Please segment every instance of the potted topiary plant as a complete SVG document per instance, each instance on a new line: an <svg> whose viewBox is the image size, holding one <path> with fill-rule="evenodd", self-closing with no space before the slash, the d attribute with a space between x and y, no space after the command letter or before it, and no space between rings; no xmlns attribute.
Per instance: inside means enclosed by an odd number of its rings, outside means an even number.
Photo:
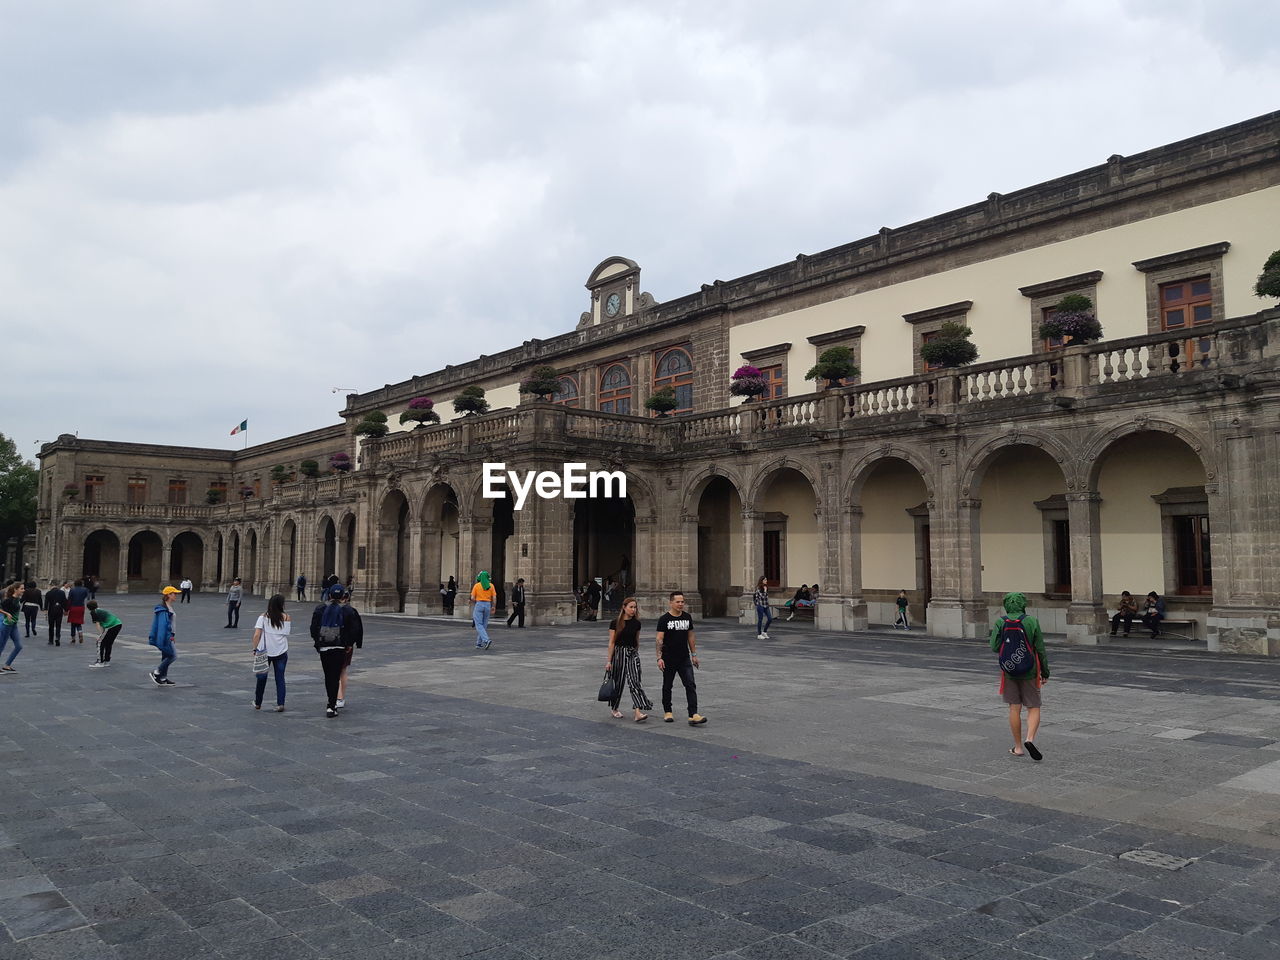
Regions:
<svg viewBox="0 0 1280 960"><path fill-rule="evenodd" d="M749 402L754 398L768 393L770 388L768 379L759 368L751 365L744 365L737 369L731 376L730 391L731 395L745 397L745 402Z"/></svg>
<svg viewBox="0 0 1280 960"><path fill-rule="evenodd" d="M320 472L318 462L312 458L300 461L299 470L304 477L309 478L315 478L319 476Z"/></svg>
<svg viewBox="0 0 1280 960"><path fill-rule="evenodd" d="M1061 299L1055 306L1051 315L1040 326L1040 336L1045 339L1058 338L1069 338L1072 343L1083 344L1098 340L1102 337L1102 327L1093 312L1093 301L1087 296L1079 294L1069 294Z"/></svg>
<svg viewBox="0 0 1280 960"><path fill-rule="evenodd" d="M652 411L659 417L666 417L670 412L678 407L678 400L673 386L665 386L652 394L645 402L645 406L648 410Z"/></svg>
<svg viewBox="0 0 1280 960"><path fill-rule="evenodd" d="M817 362L805 375L806 380L825 379L829 387L840 386L842 381L847 378L856 377L860 371L855 363L852 349L844 346L835 346L829 348L819 355Z"/></svg>
<svg viewBox="0 0 1280 960"><path fill-rule="evenodd" d="M77 498L80 492L80 488L78 484L74 482L69 482L64 485L63 492L64 497L69 501L74 500Z"/></svg>
<svg viewBox="0 0 1280 960"><path fill-rule="evenodd" d="M210 505L215 505L224 502L225 491L219 488L211 487L206 491L205 500Z"/></svg>
<svg viewBox="0 0 1280 960"><path fill-rule="evenodd" d="M353 465L349 454L342 452L333 453L329 458L329 464L331 469L337 472L342 473L350 472Z"/></svg>
<svg viewBox="0 0 1280 960"><path fill-rule="evenodd" d="M922 345L920 354L927 364L944 367L956 367L974 362L978 356L977 347L969 340L973 331L963 324L953 321L949 321L942 324L936 336Z"/></svg>
<svg viewBox="0 0 1280 960"><path fill-rule="evenodd" d="M455 411L465 416L471 416L488 412L489 404L485 397L485 390L476 384L462 389L452 401Z"/></svg>
<svg viewBox="0 0 1280 960"><path fill-rule="evenodd" d="M531 394L542 400L547 400L560 390L559 376L555 368L551 366L539 366L533 370L530 376L520 382L519 391L525 394Z"/></svg>
<svg viewBox="0 0 1280 960"><path fill-rule="evenodd" d="M420 426L426 423L439 423L441 418L434 410L434 401L426 397L417 397L409 401L407 410L400 414L399 420L401 424L411 421L416 421Z"/></svg>
<svg viewBox="0 0 1280 960"><path fill-rule="evenodd" d="M373 410L366 414L356 426L354 432L359 435L371 438L379 438L385 436L389 431L387 424L387 415L381 411Z"/></svg>
<svg viewBox="0 0 1280 960"><path fill-rule="evenodd" d="M1265 297L1280 298L1280 249L1270 255L1264 265L1263 271L1259 276L1255 285L1255 294L1259 297Z"/></svg>
<svg viewBox="0 0 1280 960"><path fill-rule="evenodd" d="M289 473L288 468L283 465L276 465L271 470L270 475L271 481L273 485L279 485L287 482Z"/></svg>

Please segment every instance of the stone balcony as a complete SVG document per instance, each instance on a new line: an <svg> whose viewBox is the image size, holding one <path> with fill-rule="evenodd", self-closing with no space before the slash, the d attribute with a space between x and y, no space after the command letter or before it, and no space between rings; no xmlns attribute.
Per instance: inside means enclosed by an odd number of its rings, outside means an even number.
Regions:
<svg viewBox="0 0 1280 960"><path fill-rule="evenodd" d="M662 418L615 415L533 401L514 408L397 434L363 444L361 468L408 467L434 459L473 455L480 452L613 453L640 455L693 447L710 451L765 446L788 446L843 435L856 436L953 423L1049 416L1166 396L1182 397L1256 387L1249 374L1275 379L1266 363L1280 357L1280 309L1181 331L1110 340L897 379L836 388L778 400L746 403L710 412Z"/></svg>

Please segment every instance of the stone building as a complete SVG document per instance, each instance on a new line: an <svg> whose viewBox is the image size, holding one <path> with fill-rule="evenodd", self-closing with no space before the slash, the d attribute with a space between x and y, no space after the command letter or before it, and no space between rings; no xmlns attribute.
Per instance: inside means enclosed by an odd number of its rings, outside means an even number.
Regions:
<svg viewBox="0 0 1280 960"><path fill-rule="evenodd" d="M1004 591L1024 590L1047 628L1078 642L1097 642L1120 590L1162 593L1179 628L1220 650L1280 654L1280 518L1275 471L1280 431L1280 310L1253 295L1253 283L1280 236L1280 112L986 200L659 303L642 289L636 262L611 256L589 273L587 307L574 330L348 398L338 425L235 452L60 438L43 448L38 540L40 576L94 572L116 590L148 590L185 574L214 590L238 574L258 593L287 588L297 574L353 576L366 610L440 613L439 584L453 574L465 590L483 567L503 589L524 576L534 623L566 622L575 616L573 588L592 577L620 578L650 616L680 587L703 616L750 616L749 591L762 574L780 599L802 583L821 583L817 624L844 631L892 621L892 598L904 587L933 634L982 635ZM514 471L560 471L567 461L626 474L628 496L514 500L483 497L482 463ZM486 387L492 411L361 442L353 427L371 410L397 418L413 397L432 397L440 411L467 384ZM1041 338L1039 324L1066 293L1089 295L1106 332L1102 341L1078 344ZM952 319L969 325L981 359L968 367L929 369L919 348ZM819 352L835 344L851 348L861 372L837 387L804 379ZM764 370L770 395L747 402L728 393L730 374L744 362ZM517 383L538 365L555 366L561 389L547 401L522 397ZM304 478L301 463L345 451L355 470ZM669 417L648 416L644 400L664 385L675 388L679 408Z"/></svg>

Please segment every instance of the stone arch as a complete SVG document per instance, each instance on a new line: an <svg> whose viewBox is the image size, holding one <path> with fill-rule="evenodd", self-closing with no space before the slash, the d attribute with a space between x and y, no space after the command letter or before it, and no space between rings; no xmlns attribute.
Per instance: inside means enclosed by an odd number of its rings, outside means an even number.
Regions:
<svg viewBox="0 0 1280 960"><path fill-rule="evenodd" d="M1070 451L1057 439L1034 432L1017 430L991 438L980 444L970 452L961 472L960 497L977 496L976 491L981 488L986 471L1005 449L1016 446L1028 446L1040 448L1056 461L1063 473L1068 490L1072 489L1073 476L1069 466L1071 459Z"/></svg>
<svg viewBox="0 0 1280 960"><path fill-rule="evenodd" d="M356 560L357 516L352 510L347 510L340 515L338 522L340 573L345 582L354 578L356 574Z"/></svg>
<svg viewBox="0 0 1280 960"><path fill-rule="evenodd" d="M298 521L291 513L282 519L280 527L279 541L281 564L281 579L287 588L283 591L288 596L293 595L289 587L295 582L297 577L302 571L298 570Z"/></svg>
<svg viewBox="0 0 1280 960"><path fill-rule="evenodd" d="M1197 456L1205 473L1206 480L1211 481L1216 478L1214 465L1206 460L1206 451L1213 451L1212 441L1206 434L1189 423L1170 419L1142 416L1099 433L1087 442L1084 453L1079 457L1079 472L1086 489L1091 490L1095 489L1106 453L1112 446L1130 436L1146 432L1167 433L1183 441Z"/></svg>
<svg viewBox="0 0 1280 960"><path fill-rule="evenodd" d="M160 533L148 527L137 530L129 537L127 551L127 576L130 592L153 593L159 591L161 580L166 572L162 570L163 541Z"/></svg>
<svg viewBox="0 0 1280 960"><path fill-rule="evenodd" d="M703 493L709 484L718 476L731 483L741 499L746 488L746 481L740 471L729 469L716 464L712 464L701 469L692 475L685 488L686 492L681 505L681 515L690 515L696 513Z"/></svg>
<svg viewBox="0 0 1280 960"><path fill-rule="evenodd" d="M444 612L444 598L440 592L441 586L451 576L458 576L460 540L458 492L449 481L441 479L429 484L422 493L419 513L422 534L420 566L422 576L420 608Z"/></svg>
<svg viewBox="0 0 1280 960"><path fill-rule="evenodd" d="M338 526L333 517L326 511L319 514L316 519L315 554L312 577L317 587L330 575L338 575Z"/></svg>
<svg viewBox="0 0 1280 960"><path fill-rule="evenodd" d="M83 538L81 554L82 558L79 572L98 576L103 591L115 591L124 587L127 582L120 569L121 544L127 542L128 538L123 536L118 530L110 527L102 527L92 531Z"/></svg>
<svg viewBox="0 0 1280 960"><path fill-rule="evenodd" d="M376 524L375 549L377 556L376 577L379 609L403 613L411 583L410 563L411 525L414 519L413 505L403 491L393 487L386 492L379 503Z"/></svg>
<svg viewBox="0 0 1280 960"><path fill-rule="evenodd" d="M743 503L740 488L727 473L712 469L695 483L696 496L682 512L682 516L689 516L695 525L696 542L690 556L695 565L692 582L696 584L703 617L716 617L739 614L742 594L750 589L751 579L746 574L746 557L747 541L744 535Z"/></svg>
<svg viewBox="0 0 1280 960"><path fill-rule="evenodd" d="M820 482L809 466L793 456L782 456L766 462L758 468L750 481L744 501L744 508L754 509L762 492L768 489L775 475L782 470L792 470L805 477L814 493L816 507L820 510L823 505Z"/></svg>
<svg viewBox="0 0 1280 960"><path fill-rule="evenodd" d="M928 499L934 499L935 481L932 468L923 451L904 445L888 444L866 453L852 463L842 494L842 503L851 504L859 503L862 497L862 490L869 478L882 461L889 459L901 460L914 468L924 483Z"/></svg>
<svg viewBox="0 0 1280 960"><path fill-rule="evenodd" d="M169 540L170 556L170 568L167 572L167 578L175 584L188 577L197 587L203 582L205 562L205 546L204 537L194 530L189 528L175 532Z"/></svg>

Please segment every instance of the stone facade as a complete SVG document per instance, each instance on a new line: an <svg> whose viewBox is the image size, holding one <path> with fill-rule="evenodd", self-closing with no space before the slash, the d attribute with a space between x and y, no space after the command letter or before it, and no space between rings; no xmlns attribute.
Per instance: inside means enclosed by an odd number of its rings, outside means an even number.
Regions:
<svg viewBox="0 0 1280 960"><path fill-rule="evenodd" d="M296 574L351 576L367 610L439 613L439 582L457 575L464 597L477 569L490 569L503 590L519 576L529 581L533 622L562 622L575 616L574 586L593 576L622 578L650 617L680 588L700 613L751 618L749 591L763 572L782 590L819 581L818 625L851 631L885 620L900 581L935 634L983 635L1005 588L1023 589L1049 627L1077 642L1097 642L1121 582L1167 594L1171 616L1215 650L1280 654L1280 530L1272 472L1279 432L1280 310L1257 312L1244 280L1262 264L1257 227L1219 234L1245 203L1263 223L1280 214L1280 114L1273 114L910 225L659 304L642 291L636 263L610 257L588 276L590 306L574 331L348 398L341 425L235 453L60 438L43 448L38 567L41 577L71 575L88 565L118 589L153 589L162 579L193 574L209 590L239 574L258 592L287 590ZM533 401L357 444L349 428L370 410L398 413L416 395L443 400L470 383L512 397L514 382L545 363L574 378L577 406ZM513 470L558 470L565 461L627 473L627 501L531 499L522 510L481 495L481 464L498 460ZM1049 351L1034 333L1037 313L1066 291L1093 295L1109 328L1137 333ZM967 317L988 360L957 370L925 372L916 363L919 336L944 318ZM676 418L639 417L665 350L684 348L692 361L692 411ZM1160 285L1195 276L1212 287L1212 322L1164 330ZM733 368L754 357L789 364L784 398L736 405L726 389ZM200 495L210 481L228 484L228 503L126 502L128 478L179 478ZM799 372L834 341L854 347L864 368L856 383L813 392ZM616 362L629 372L631 416L599 411L600 376ZM288 479L298 462L342 450L359 462L351 475ZM91 503L61 491L103 476ZM1176 238L1175 248L1150 249L1152 236Z"/></svg>

